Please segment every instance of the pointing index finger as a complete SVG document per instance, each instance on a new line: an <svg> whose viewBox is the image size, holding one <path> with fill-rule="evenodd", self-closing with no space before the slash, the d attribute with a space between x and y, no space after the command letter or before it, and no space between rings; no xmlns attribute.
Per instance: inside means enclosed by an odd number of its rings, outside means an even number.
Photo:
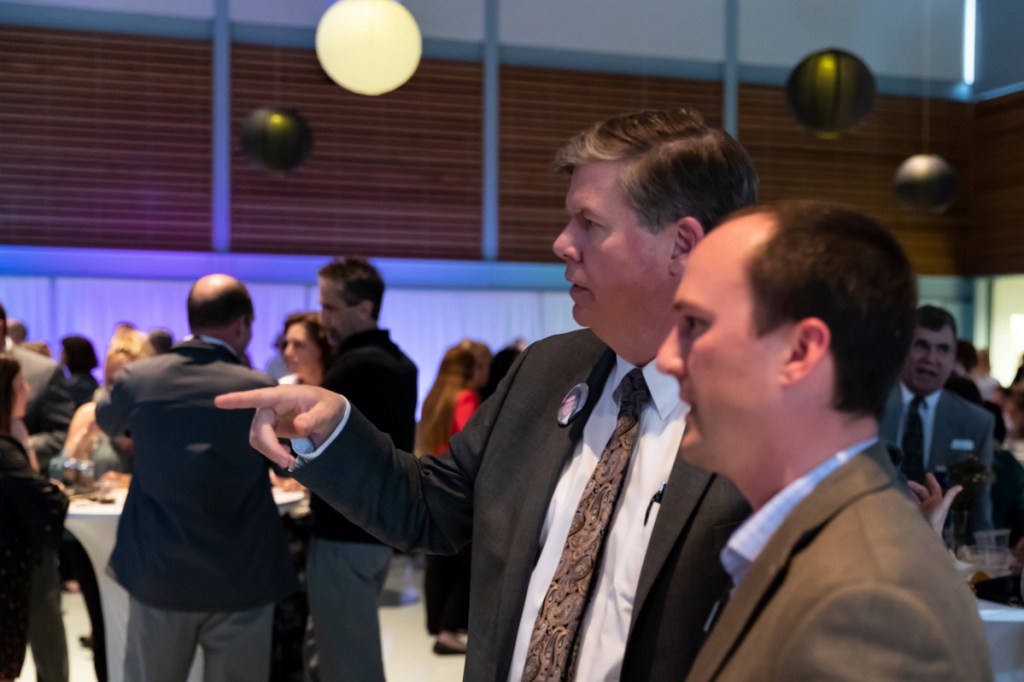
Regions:
<svg viewBox="0 0 1024 682"><path fill-rule="evenodd" d="M275 394L274 390L270 388L265 388L222 394L215 397L214 404L220 409L243 409L273 407L280 400L280 396Z"/></svg>

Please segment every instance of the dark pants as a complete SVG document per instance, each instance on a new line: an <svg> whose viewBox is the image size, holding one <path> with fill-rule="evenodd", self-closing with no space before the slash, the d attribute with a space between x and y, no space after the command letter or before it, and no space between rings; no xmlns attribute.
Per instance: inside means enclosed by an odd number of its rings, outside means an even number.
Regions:
<svg viewBox="0 0 1024 682"><path fill-rule="evenodd" d="M108 678L104 625L101 601L96 575L88 555L80 543L73 539L65 539L61 549L62 566L67 563L67 575L79 583L90 621L94 667L98 682L106 682Z"/></svg>
<svg viewBox="0 0 1024 682"><path fill-rule="evenodd" d="M40 562L33 567L30 592L28 638L31 648L39 682L68 682L68 653L61 609L60 580L56 547L46 547L41 551Z"/></svg>
<svg viewBox="0 0 1024 682"><path fill-rule="evenodd" d="M468 626L471 557L471 546L467 545L457 554L449 556L427 555L424 582L428 633L435 635L442 631L457 631L466 630Z"/></svg>

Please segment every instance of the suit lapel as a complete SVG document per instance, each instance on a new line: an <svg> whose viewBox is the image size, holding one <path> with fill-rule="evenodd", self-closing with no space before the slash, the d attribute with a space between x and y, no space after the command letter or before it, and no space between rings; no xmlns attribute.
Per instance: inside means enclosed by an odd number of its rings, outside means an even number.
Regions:
<svg viewBox="0 0 1024 682"><path fill-rule="evenodd" d="M948 466L948 454L949 446L956 434L953 422L955 418L955 410L952 409L945 391L942 391L936 405L935 414L933 420L933 428L927 469L933 471L937 468Z"/></svg>
<svg viewBox="0 0 1024 682"><path fill-rule="evenodd" d="M535 502L533 522L523 526L539 532L556 487L566 463L572 456L582 436L584 427L600 395L604 385L615 363L615 354L608 349L600 357L595 365L568 377L561 383L550 388L558 397L559 406L563 397L578 383L588 384L588 398L580 413L565 427L559 425L556 420L557 407L541 417L547 421L548 426L543 432L542 440L535 446L535 451L544 455L535 459L534 476L530 477L530 486L534 489L544 485L545 495L525 495L524 503ZM537 534L525 540L533 546L537 546Z"/></svg>
<svg viewBox="0 0 1024 682"><path fill-rule="evenodd" d="M882 420L880 424L879 431L881 437L886 439L894 445L901 448L901 443L896 442L902 415L902 396L898 380L896 384L892 389L888 397Z"/></svg>
<svg viewBox="0 0 1024 682"><path fill-rule="evenodd" d="M523 522L517 525L521 530L510 541L511 545L523 551L509 551L507 571L520 579L505 581L505 593L497 603L510 605L508 613L498 614L501 624L498 641L502 642L504 659L510 662L522 613L522 608L532 573L540 553L539 538L550 503L566 462L571 458L582 435L584 427L592 412L615 362L615 353L606 349L600 356L595 364L559 380L552 378L545 389L557 395L557 401L548 414L542 414L546 427L537 431L543 432L527 449L536 454L522 464L532 470L529 482L530 491L523 490L519 496L523 505ZM563 398L577 383L586 383L588 387L588 399L582 410L568 426L562 427L556 422L557 408Z"/></svg>
<svg viewBox="0 0 1024 682"><path fill-rule="evenodd" d="M784 581L790 562L834 516L862 496L892 485L895 474L884 446L880 441L840 468L820 484L816 490L796 507L776 531L741 583L736 589L699 655L690 678L694 680L710 680L717 676Z"/></svg>
<svg viewBox="0 0 1024 682"><path fill-rule="evenodd" d="M661 571L671 551L707 490L712 480L712 474L687 464L678 454L667 483L647 549L639 578L630 628L634 626L654 583Z"/></svg>

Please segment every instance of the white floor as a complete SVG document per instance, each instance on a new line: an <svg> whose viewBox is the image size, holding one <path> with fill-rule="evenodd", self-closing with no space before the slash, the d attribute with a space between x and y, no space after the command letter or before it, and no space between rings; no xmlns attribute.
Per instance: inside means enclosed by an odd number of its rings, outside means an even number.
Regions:
<svg viewBox="0 0 1024 682"><path fill-rule="evenodd" d="M386 589L386 596L402 596L401 602L415 599L415 603L401 606L385 606L380 609L382 643L386 675L389 682L456 682L462 679L464 657L455 655L439 656L432 653L433 638L426 633L424 606L422 596L422 571L411 562L398 557L393 562ZM81 646L77 638L89 631L89 622L84 603L80 595L63 593L64 617L70 660L70 682L94 682L96 678L94 673L91 650ZM35 680L35 669L29 651L19 679L27 682ZM387 601L399 601L394 597Z"/></svg>

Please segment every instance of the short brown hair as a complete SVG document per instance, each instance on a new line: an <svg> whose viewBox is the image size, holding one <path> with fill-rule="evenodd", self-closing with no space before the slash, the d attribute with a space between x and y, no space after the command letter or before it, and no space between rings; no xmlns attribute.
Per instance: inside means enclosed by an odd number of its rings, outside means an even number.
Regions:
<svg viewBox="0 0 1024 682"><path fill-rule="evenodd" d="M330 344L327 332L321 322L319 313L313 312L296 312L288 315L284 323L282 337L286 334L289 328L297 324L302 325L305 329L311 341L319 350L321 354L321 369L331 366L334 350Z"/></svg>
<svg viewBox="0 0 1024 682"><path fill-rule="evenodd" d="M843 412L880 416L910 347L914 331L917 294L915 276L905 252L893 235L876 221L847 207L815 201L788 201L744 211L740 214L765 213L775 218L776 230L750 260L748 275L755 305L754 320L758 335L763 335L786 323L812 317L822 320L831 331L831 353L837 368L832 407Z"/></svg>
<svg viewBox="0 0 1024 682"><path fill-rule="evenodd" d="M758 177L752 161L744 148L724 131L708 126L698 112L687 107L670 111L643 111L619 115L598 123L579 133L557 153L553 165L557 172L571 174L576 166L597 161L617 161L625 164L620 181L645 228L654 233L660 232L667 225L689 215L698 220L706 233L725 215L757 201Z"/></svg>
<svg viewBox="0 0 1024 682"><path fill-rule="evenodd" d="M379 317L384 289L384 283L378 271L363 257L350 257L348 258L339 258L320 268L317 274L319 278L324 279L336 285L342 285L341 298L348 306L353 306L365 300L369 300L373 303L372 318L376 321Z"/></svg>

